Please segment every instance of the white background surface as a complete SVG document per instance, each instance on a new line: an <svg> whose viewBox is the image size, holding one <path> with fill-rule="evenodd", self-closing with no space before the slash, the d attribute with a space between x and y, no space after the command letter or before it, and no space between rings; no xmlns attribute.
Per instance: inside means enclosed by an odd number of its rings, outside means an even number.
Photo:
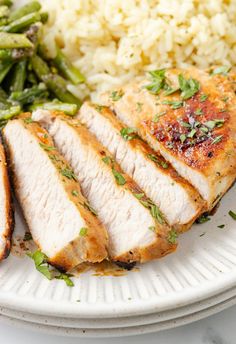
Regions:
<svg viewBox="0 0 236 344"><path fill-rule="evenodd" d="M206 319L181 327L170 330L152 334L139 336L105 339L93 339L77 338L59 337L26 330L0 323L0 344L6 343L13 344L26 344L30 343L37 344L113 344L182 344L236 344L236 305L234 307Z"/></svg>

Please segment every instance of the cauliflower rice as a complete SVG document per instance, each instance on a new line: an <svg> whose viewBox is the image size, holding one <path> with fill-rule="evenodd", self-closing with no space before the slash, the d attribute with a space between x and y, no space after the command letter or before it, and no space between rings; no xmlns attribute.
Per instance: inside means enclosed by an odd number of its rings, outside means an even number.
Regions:
<svg viewBox="0 0 236 344"><path fill-rule="evenodd" d="M71 85L71 90L86 97L92 90L92 97L95 101L99 93L123 84L135 77L139 77L146 71L158 68L171 66L184 67L190 64L203 68L217 64L236 65L236 0L211 0L207 1L191 0L49 0L41 0L44 9L50 13L50 19L45 29L44 40L52 57L55 53L55 40L64 48L64 52L80 69L87 79L87 86L83 85L78 91Z"/></svg>

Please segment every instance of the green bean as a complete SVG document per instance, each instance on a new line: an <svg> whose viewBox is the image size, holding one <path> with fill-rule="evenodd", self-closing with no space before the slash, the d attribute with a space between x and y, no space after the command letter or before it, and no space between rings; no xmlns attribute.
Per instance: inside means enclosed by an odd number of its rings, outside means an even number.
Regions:
<svg viewBox="0 0 236 344"><path fill-rule="evenodd" d="M41 85L37 86L33 86L32 88L24 89L24 91L18 92L13 92L10 97L11 100L19 103L22 105L30 104L40 99L46 99L48 96L48 92L45 86Z"/></svg>
<svg viewBox="0 0 236 344"><path fill-rule="evenodd" d="M66 57L58 47L57 51L57 55L55 59L53 61L55 65L62 74L63 76L69 80L74 84L76 84L83 83L85 80L85 78L81 73L78 68L75 67Z"/></svg>
<svg viewBox="0 0 236 344"><path fill-rule="evenodd" d="M32 48L33 46L33 45L24 34L13 34L4 32L0 32L0 49L5 49L24 48Z"/></svg>
<svg viewBox="0 0 236 344"><path fill-rule="evenodd" d="M79 108L81 105L81 101L77 98L71 93L67 90L67 84L65 80L60 76L56 74L48 74L50 75L43 76L42 80L43 80L49 90L61 101L67 103L76 104Z"/></svg>
<svg viewBox="0 0 236 344"><path fill-rule="evenodd" d="M0 84L6 76L10 70L13 64L12 62L1 62L0 60Z"/></svg>
<svg viewBox="0 0 236 344"><path fill-rule="evenodd" d="M11 22L8 25L0 27L0 30L6 32L15 33L20 32L27 28L31 25L37 22L40 22L41 20L41 15L37 12L33 12L35 13L31 13L23 17Z"/></svg>
<svg viewBox="0 0 236 344"><path fill-rule="evenodd" d="M40 3L38 1L34 1L27 4L26 5L19 8L12 12L9 18L10 22L17 20L25 16L34 12L36 12L40 11L41 7Z"/></svg>
<svg viewBox="0 0 236 344"><path fill-rule="evenodd" d="M77 113L78 109L78 107L76 104L64 103L56 101L54 102L53 102L34 104L29 107L29 110L32 111L39 109L55 111L59 111L71 116L73 116Z"/></svg>
<svg viewBox="0 0 236 344"><path fill-rule="evenodd" d="M68 103L76 104L79 108L81 105L81 101L77 98L71 93L67 90L67 82L60 76L56 74L52 74L46 62L37 55L35 55L30 60L34 71L38 78L42 80L46 85L51 92L54 93L57 98L63 102Z"/></svg>
<svg viewBox="0 0 236 344"><path fill-rule="evenodd" d="M21 107L19 106L13 106L5 110L0 110L0 121L8 120L17 115L21 112Z"/></svg>
<svg viewBox="0 0 236 344"><path fill-rule="evenodd" d="M21 61L14 66L12 78L11 82L11 86L10 88L11 92L18 92L23 91L26 78L26 72L27 62L28 61L25 60Z"/></svg>
<svg viewBox="0 0 236 344"><path fill-rule="evenodd" d="M29 49L0 49L0 61L6 61L13 62L21 60L21 59L29 57L32 53L33 52Z"/></svg>
<svg viewBox="0 0 236 344"><path fill-rule="evenodd" d="M50 74L50 70L46 62L41 58L37 55L34 55L30 60L32 67L39 79L42 79L43 76Z"/></svg>

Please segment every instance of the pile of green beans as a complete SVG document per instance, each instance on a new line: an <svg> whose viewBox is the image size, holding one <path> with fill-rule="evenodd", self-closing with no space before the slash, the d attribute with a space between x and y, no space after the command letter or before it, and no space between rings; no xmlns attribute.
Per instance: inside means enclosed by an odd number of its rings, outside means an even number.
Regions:
<svg viewBox="0 0 236 344"><path fill-rule="evenodd" d="M0 126L4 125L6 121L24 111L32 111L39 108L60 111L72 116L76 114L81 105L81 101L67 89L69 84L77 85L85 82L85 78L75 66L68 60L59 47L57 47L57 53L54 59L47 58L47 50L40 41L41 28L48 19L48 14L41 11L41 4L37 1L33 1L15 10L11 10L12 1L8 0L0 0Z"/></svg>

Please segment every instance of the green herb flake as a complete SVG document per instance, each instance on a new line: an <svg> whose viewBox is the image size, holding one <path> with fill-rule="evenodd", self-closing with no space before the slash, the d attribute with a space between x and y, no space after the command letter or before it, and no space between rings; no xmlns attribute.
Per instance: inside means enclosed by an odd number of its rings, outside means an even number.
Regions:
<svg viewBox="0 0 236 344"><path fill-rule="evenodd" d="M216 127L222 127L225 121L224 119L214 119L216 120L211 120L204 123L203 124L210 129L214 129Z"/></svg>
<svg viewBox="0 0 236 344"><path fill-rule="evenodd" d="M164 96L167 96L177 92L179 89L179 87L173 88L171 86L167 85L163 88L165 89Z"/></svg>
<svg viewBox="0 0 236 344"><path fill-rule="evenodd" d="M231 209L228 213L232 218L232 219L236 220L236 213L234 213Z"/></svg>
<svg viewBox="0 0 236 344"><path fill-rule="evenodd" d="M118 101L123 97L124 93L122 90L118 90L120 91L113 91L111 94L110 98L114 101Z"/></svg>
<svg viewBox="0 0 236 344"><path fill-rule="evenodd" d="M203 232L203 233L199 235L199 237L203 237L206 233L207 232Z"/></svg>
<svg viewBox="0 0 236 344"><path fill-rule="evenodd" d="M211 220L210 219L208 215L206 214L204 214L200 216L196 221L197 224L202 224L207 222Z"/></svg>
<svg viewBox="0 0 236 344"><path fill-rule="evenodd" d="M199 99L201 103L202 102L205 102L208 98L209 96L205 94L201 94Z"/></svg>
<svg viewBox="0 0 236 344"><path fill-rule="evenodd" d="M185 103L181 100L173 101L168 100L164 100L162 103L162 104L167 105L171 105L172 110L173 109L176 109L181 108L184 104Z"/></svg>
<svg viewBox="0 0 236 344"><path fill-rule="evenodd" d="M79 192L76 190L72 190L71 194L76 197L78 197L79 196Z"/></svg>
<svg viewBox="0 0 236 344"><path fill-rule="evenodd" d="M169 167L168 163L159 159L156 155L152 154L147 154L147 157L151 160L165 169L167 169Z"/></svg>
<svg viewBox="0 0 236 344"><path fill-rule="evenodd" d="M190 98L198 92L200 88L200 85L198 81L194 79L191 78L187 80L184 77L181 73L178 77L179 85L181 91L181 96L183 100L186 100Z"/></svg>
<svg viewBox="0 0 236 344"><path fill-rule="evenodd" d="M63 169L61 169L60 172L63 176L71 180L73 179L73 180L77 181L77 178L75 174L71 169L67 168Z"/></svg>
<svg viewBox="0 0 236 344"><path fill-rule="evenodd" d="M83 226L80 230L79 235L82 237L86 236L88 231L88 229L84 227Z"/></svg>
<svg viewBox="0 0 236 344"><path fill-rule="evenodd" d="M136 129L134 128L125 127L127 128L122 128L120 131L120 133L124 140L129 141L133 139L137 138Z"/></svg>
<svg viewBox="0 0 236 344"><path fill-rule="evenodd" d="M84 202L83 204L84 208L90 211L94 216L98 216L97 212L88 202Z"/></svg>
<svg viewBox="0 0 236 344"><path fill-rule="evenodd" d="M55 279L62 280L65 282L68 287L74 287L74 284L72 280L71 281L71 277L73 277L73 275L62 273L60 274L56 276L55 275Z"/></svg>
<svg viewBox="0 0 236 344"><path fill-rule="evenodd" d="M34 120L30 117L26 118L24 118L23 121L27 124L31 124L33 121Z"/></svg>
<svg viewBox="0 0 236 344"><path fill-rule="evenodd" d="M100 114L102 111L105 107L101 105L97 105L99 104L95 105L95 108Z"/></svg>
<svg viewBox="0 0 236 344"><path fill-rule="evenodd" d="M218 67L211 72L211 75L222 75L227 76L229 72L231 69L231 67L229 66L220 66L222 67Z"/></svg>
<svg viewBox="0 0 236 344"><path fill-rule="evenodd" d="M184 134L182 134L181 133L180 138L181 143L184 143L187 138L188 137Z"/></svg>
<svg viewBox="0 0 236 344"><path fill-rule="evenodd" d="M118 172L115 168L112 168L112 172L115 178L118 185L122 185L126 184L126 181L122 174Z"/></svg>
<svg viewBox="0 0 236 344"><path fill-rule="evenodd" d="M192 129L190 133L188 135L189 138L193 138L195 135L197 131L195 130L197 129Z"/></svg>
<svg viewBox="0 0 236 344"><path fill-rule="evenodd" d="M143 193L133 193L134 196L139 200L140 200L146 195Z"/></svg>
<svg viewBox="0 0 236 344"><path fill-rule="evenodd" d="M220 136L215 137L212 142L211 144L216 144L220 142L221 142L223 135L218 135Z"/></svg>
<svg viewBox="0 0 236 344"><path fill-rule="evenodd" d="M160 117L164 116L166 113L166 111L165 111L155 114L152 120L152 122L157 123L159 121Z"/></svg>
<svg viewBox="0 0 236 344"><path fill-rule="evenodd" d="M148 229L154 232L156 231L156 227L154 226L149 226Z"/></svg>
<svg viewBox="0 0 236 344"><path fill-rule="evenodd" d="M195 110L194 114L197 115L202 115L203 114L203 110L200 108L199 108Z"/></svg>
<svg viewBox="0 0 236 344"><path fill-rule="evenodd" d="M151 83L145 86L144 87L151 93L157 95L160 91L160 90L164 88L165 84L165 69L160 69L158 70L157 70L149 72L149 74L151 78Z"/></svg>
<svg viewBox="0 0 236 344"><path fill-rule="evenodd" d="M163 224L164 223L162 214L158 207L155 204L151 204L151 210L150 208L151 214L153 217L154 218L161 224Z"/></svg>
<svg viewBox="0 0 236 344"><path fill-rule="evenodd" d="M176 231L172 229L169 233L167 238L168 242L172 244L176 244L177 242L178 235Z"/></svg>
<svg viewBox="0 0 236 344"><path fill-rule="evenodd" d="M182 127L191 128L191 126L188 122L182 121L180 123Z"/></svg>
<svg viewBox="0 0 236 344"><path fill-rule="evenodd" d="M107 156L103 158L102 157L102 161L106 164L108 165L112 162L112 158Z"/></svg>
<svg viewBox="0 0 236 344"><path fill-rule="evenodd" d="M229 99L229 97L225 96L227 97L223 97L222 100L223 102L227 102Z"/></svg>
<svg viewBox="0 0 236 344"><path fill-rule="evenodd" d="M223 224L221 225L216 226L221 229L222 229L226 226Z"/></svg>
<svg viewBox="0 0 236 344"><path fill-rule="evenodd" d="M55 147L44 144L40 142L39 144L41 148L42 148L46 151L50 151L55 150Z"/></svg>
<svg viewBox="0 0 236 344"><path fill-rule="evenodd" d="M25 234L23 240L24 241L31 241L33 239L31 233L29 232L25 232Z"/></svg>

